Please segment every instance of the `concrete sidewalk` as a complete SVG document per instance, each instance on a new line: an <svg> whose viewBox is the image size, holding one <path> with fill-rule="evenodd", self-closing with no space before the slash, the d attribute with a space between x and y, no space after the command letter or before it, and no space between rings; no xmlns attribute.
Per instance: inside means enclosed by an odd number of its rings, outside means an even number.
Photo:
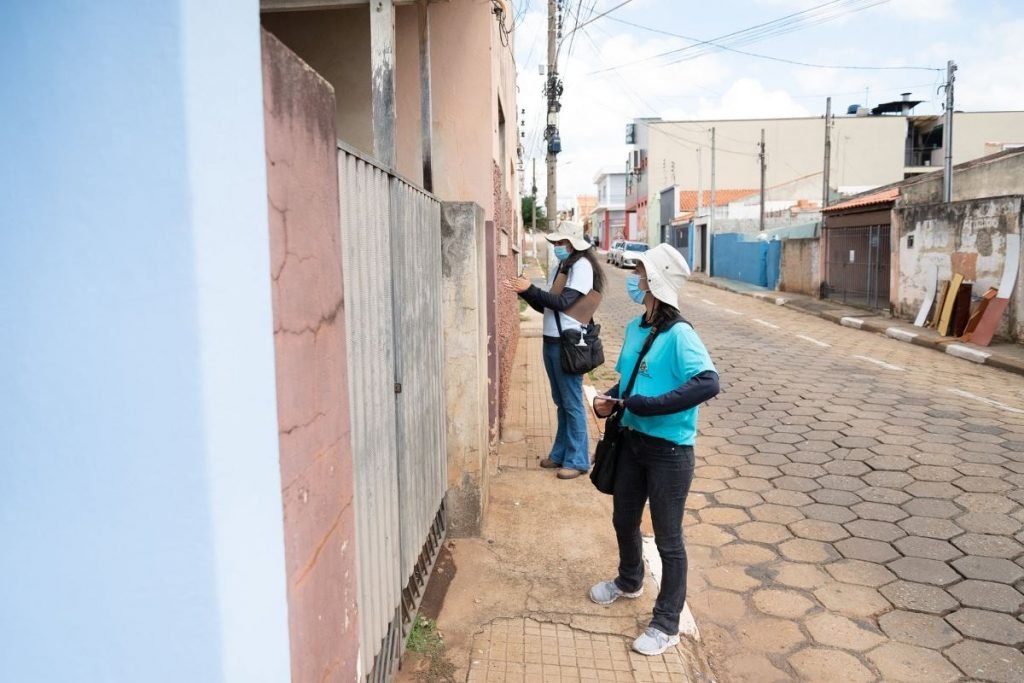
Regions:
<svg viewBox="0 0 1024 683"><path fill-rule="evenodd" d="M742 282L719 278L709 278L697 272L691 281L755 298L771 304L780 305L849 327L884 335L897 340L944 352L959 358L1024 375L1024 345L1008 343L995 343L985 347L960 341L953 337L943 337L934 329L916 327L908 321L899 320L835 302L798 294L776 291Z"/></svg>
<svg viewBox="0 0 1024 683"><path fill-rule="evenodd" d="M587 598L590 585L615 575L618 557L611 519L611 497L597 493L586 476L569 481L558 480L552 471L539 468L539 461L548 454L555 428L555 414L543 365L540 315L526 311L514 367L510 405L492 476L487 521L481 538L452 540L448 545L455 571L436 622L445 641L448 661L456 668L450 680L469 682L550 683L613 681L622 683L708 681L712 675L695 642L685 637L679 646L658 657L646 657L630 652L631 642L648 624L658 586L649 575L642 598L600 607ZM598 437L597 421L591 418L590 431L592 441Z"/></svg>

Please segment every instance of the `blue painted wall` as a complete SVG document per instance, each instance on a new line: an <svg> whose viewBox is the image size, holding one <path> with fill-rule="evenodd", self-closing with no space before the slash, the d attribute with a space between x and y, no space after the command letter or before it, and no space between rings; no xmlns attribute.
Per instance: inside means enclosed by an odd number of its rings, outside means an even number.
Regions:
<svg viewBox="0 0 1024 683"><path fill-rule="evenodd" d="M692 269L695 263L694 256L694 252L696 248L699 248L699 245L695 245L696 239L696 230L693 221L691 221L688 226L689 236L687 254L688 263Z"/></svg>
<svg viewBox="0 0 1024 683"><path fill-rule="evenodd" d="M781 261L782 241L778 240L767 241L766 264L766 286L770 289L776 289L780 278Z"/></svg>
<svg viewBox="0 0 1024 683"><path fill-rule="evenodd" d="M110 0L97 2L14 0L5 4L0 29L0 145L4 201L0 202L0 400L0 526L4 531L0 579L0 679L14 681L216 682L289 680L289 663L273 355L257 4L251 2L151 1Z"/></svg>
<svg viewBox="0 0 1024 683"><path fill-rule="evenodd" d="M781 256L781 241L748 240L744 235L732 233L714 235L712 248L713 276L743 282L773 289L778 284Z"/></svg>

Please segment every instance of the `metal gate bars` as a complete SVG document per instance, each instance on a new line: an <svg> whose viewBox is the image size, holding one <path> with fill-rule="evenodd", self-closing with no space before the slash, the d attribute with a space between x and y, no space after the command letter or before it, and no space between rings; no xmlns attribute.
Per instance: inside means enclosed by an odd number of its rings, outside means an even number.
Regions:
<svg viewBox="0 0 1024 683"><path fill-rule="evenodd" d="M826 263L826 294L828 298L863 307L876 309L888 307L890 288L890 225L873 225L860 227L827 228L826 233L827 254Z"/></svg>
<svg viewBox="0 0 1024 683"><path fill-rule="evenodd" d="M440 250L440 204L435 197L348 149L339 147L338 157L348 373L354 466L358 567L361 671L374 683L391 680L431 568L447 532L447 519L443 501L447 483L443 341L442 280Z"/></svg>

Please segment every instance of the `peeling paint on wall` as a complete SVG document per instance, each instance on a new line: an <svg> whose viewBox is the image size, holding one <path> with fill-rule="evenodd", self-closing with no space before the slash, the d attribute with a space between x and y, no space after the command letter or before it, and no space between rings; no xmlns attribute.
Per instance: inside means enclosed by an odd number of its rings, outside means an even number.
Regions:
<svg viewBox="0 0 1024 683"><path fill-rule="evenodd" d="M950 279L956 272L972 283L972 296L979 297L991 287L998 286L1006 263L1007 234L1019 234L1021 229L1022 196L984 198L945 204L929 204L897 207L893 212L894 227L900 237L897 241L899 271L896 307L899 315L910 316L919 308L924 297L930 272L935 267L939 280ZM1021 312L1022 286L1019 279L1007 315L997 332L1001 336L1023 340L1024 326L1020 320Z"/></svg>

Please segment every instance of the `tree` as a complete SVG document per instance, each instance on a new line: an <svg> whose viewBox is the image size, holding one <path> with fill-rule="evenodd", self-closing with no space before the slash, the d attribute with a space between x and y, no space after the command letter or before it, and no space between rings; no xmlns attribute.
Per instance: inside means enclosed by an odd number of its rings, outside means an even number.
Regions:
<svg viewBox="0 0 1024 683"><path fill-rule="evenodd" d="M531 196L525 196L521 198L521 214L523 218L524 225L531 226L533 207L534 209L534 198ZM539 204L536 208L536 217L538 228L543 230L545 225L545 208L543 204Z"/></svg>

